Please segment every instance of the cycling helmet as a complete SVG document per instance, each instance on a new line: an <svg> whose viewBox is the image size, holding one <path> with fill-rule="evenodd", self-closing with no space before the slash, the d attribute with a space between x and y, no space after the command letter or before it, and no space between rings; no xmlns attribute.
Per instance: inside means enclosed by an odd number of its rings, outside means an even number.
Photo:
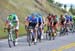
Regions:
<svg viewBox="0 0 75 51"><path fill-rule="evenodd" d="M9 19L10 21L13 19L12 15L9 15L8 17L8 21Z"/></svg>

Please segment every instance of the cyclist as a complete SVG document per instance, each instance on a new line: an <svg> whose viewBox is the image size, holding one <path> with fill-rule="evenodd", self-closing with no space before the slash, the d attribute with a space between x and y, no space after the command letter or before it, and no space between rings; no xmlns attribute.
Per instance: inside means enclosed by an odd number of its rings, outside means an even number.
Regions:
<svg viewBox="0 0 75 51"><path fill-rule="evenodd" d="M24 23L26 31L28 31L28 27L27 29L28 25L28 21L27 20L29 16L27 16L26 18L25 16Z"/></svg>
<svg viewBox="0 0 75 51"><path fill-rule="evenodd" d="M73 19L71 15L69 16L70 20L70 29L73 33Z"/></svg>
<svg viewBox="0 0 75 51"><path fill-rule="evenodd" d="M73 16L73 31L75 31L75 16Z"/></svg>
<svg viewBox="0 0 75 51"><path fill-rule="evenodd" d="M52 14L49 13L47 17L47 30L49 30L52 26Z"/></svg>
<svg viewBox="0 0 75 51"><path fill-rule="evenodd" d="M43 18L42 22L43 20L42 25L42 34L41 39L43 39L44 29L45 24L46 26L46 20L44 15Z"/></svg>
<svg viewBox="0 0 75 51"><path fill-rule="evenodd" d="M71 15L69 16L70 20L70 24L74 23L73 22L73 19Z"/></svg>
<svg viewBox="0 0 75 51"><path fill-rule="evenodd" d="M38 28L40 28L40 37L39 37L41 41L42 34L43 26L43 20L42 16L38 13L36 16L38 19Z"/></svg>
<svg viewBox="0 0 75 51"><path fill-rule="evenodd" d="M47 17L47 21L46 19L47 23L47 29L46 34L47 32L46 37L46 39L48 35L50 40L51 40L51 38L53 34L52 35L53 31L53 15L49 13Z"/></svg>
<svg viewBox="0 0 75 51"><path fill-rule="evenodd" d="M66 22L66 26L68 31L70 31L70 27L69 29L70 25L70 17L67 13L65 16Z"/></svg>
<svg viewBox="0 0 75 51"><path fill-rule="evenodd" d="M57 19L56 16L58 15L54 15L52 16L53 18L53 28L55 31L56 33L57 28L56 27L57 23Z"/></svg>
<svg viewBox="0 0 75 51"><path fill-rule="evenodd" d="M56 23L56 28L59 29L58 26L59 28L59 18L56 14L57 25Z"/></svg>
<svg viewBox="0 0 75 51"><path fill-rule="evenodd" d="M10 23L14 26L16 35L16 46L18 44L17 40L18 41L17 37L18 39L18 35L19 25L19 20L16 14L14 13L12 14L10 14L7 18L5 25L6 28L8 28L8 26Z"/></svg>
<svg viewBox="0 0 75 51"><path fill-rule="evenodd" d="M32 40L33 41L36 43L37 41L37 32L38 24L38 20L34 13L30 15L30 17L29 15L27 19L28 23L28 27L32 27L32 31L31 29L32 32L33 37L34 36Z"/></svg>
<svg viewBox="0 0 75 51"><path fill-rule="evenodd" d="M62 28L66 27L65 26L65 17L62 15L60 15L59 21L60 27L61 32L60 30L61 33L62 31Z"/></svg>

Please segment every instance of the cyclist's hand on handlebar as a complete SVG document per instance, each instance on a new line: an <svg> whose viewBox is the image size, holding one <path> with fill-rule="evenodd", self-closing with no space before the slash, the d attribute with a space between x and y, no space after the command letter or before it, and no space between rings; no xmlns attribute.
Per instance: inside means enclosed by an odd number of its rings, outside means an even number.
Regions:
<svg viewBox="0 0 75 51"><path fill-rule="evenodd" d="M4 27L4 32L6 32L6 27Z"/></svg>

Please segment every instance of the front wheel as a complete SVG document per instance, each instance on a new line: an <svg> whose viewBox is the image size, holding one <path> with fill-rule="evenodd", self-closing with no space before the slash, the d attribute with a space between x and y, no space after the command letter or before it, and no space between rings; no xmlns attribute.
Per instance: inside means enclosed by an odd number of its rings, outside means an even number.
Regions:
<svg viewBox="0 0 75 51"><path fill-rule="evenodd" d="M30 46L31 46L32 40L32 34L30 33L28 33L27 37L27 41L29 45Z"/></svg>
<svg viewBox="0 0 75 51"><path fill-rule="evenodd" d="M16 46L15 43L15 41L13 41L13 45Z"/></svg>
<svg viewBox="0 0 75 51"><path fill-rule="evenodd" d="M10 33L8 33L8 44L11 49L11 41L12 41Z"/></svg>
<svg viewBox="0 0 75 51"><path fill-rule="evenodd" d="M16 35L14 31L13 34L13 45L16 46Z"/></svg>

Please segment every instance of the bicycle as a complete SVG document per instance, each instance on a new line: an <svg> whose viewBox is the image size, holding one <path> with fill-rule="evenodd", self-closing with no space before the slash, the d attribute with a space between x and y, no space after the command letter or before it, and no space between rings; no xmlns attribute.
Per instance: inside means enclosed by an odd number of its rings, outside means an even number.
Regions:
<svg viewBox="0 0 75 51"><path fill-rule="evenodd" d="M27 41L30 47L31 45L34 40L34 36L32 30L33 28L32 27L28 27L27 37ZM35 43L34 42L34 44L35 44Z"/></svg>
<svg viewBox="0 0 75 51"><path fill-rule="evenodd" d="M62 28L61 26L60 32L60 36L64 35L68 35L68 24L65 24Z"/></svg>
<svg viewBox="0 0 75 51"><path fill-rule="evenodd" d="M73 32L74 26L73 24L70 24L70 32L73 33L74 31Z"/></svg>
<svg viewBox="0 0 75 51"><path fill-rule="evenodd" d="M54 41L56 36L57 35L55 31L52 27L47 27L49 28L46 33L46 39L52 40L51 39L53 38Z"/></svg>
<svg viewBox="0 0 75 51"><path fill-rule="evenodd" d="M75 31L75 23L73 23L73 34Z"/></svg>
<svg viewBox="0 0 75 51"><path fill-rule="evenodd" d="M12 47L11 42L13 43L13 46L17 46L15 44L16 40L15 42L16 38L15 29L10 25L9 24L8 28L4 28L4 32L6 29L8 33L8 44L10 48Z"/></svg>
<svg viewBox="0 0 75 51"><path fill-rule="evenodd" d="M41 29L42 28L38 27L37 34L37 38L39 41L40 43L41 41L41 36L42 34Z"/></svg>

